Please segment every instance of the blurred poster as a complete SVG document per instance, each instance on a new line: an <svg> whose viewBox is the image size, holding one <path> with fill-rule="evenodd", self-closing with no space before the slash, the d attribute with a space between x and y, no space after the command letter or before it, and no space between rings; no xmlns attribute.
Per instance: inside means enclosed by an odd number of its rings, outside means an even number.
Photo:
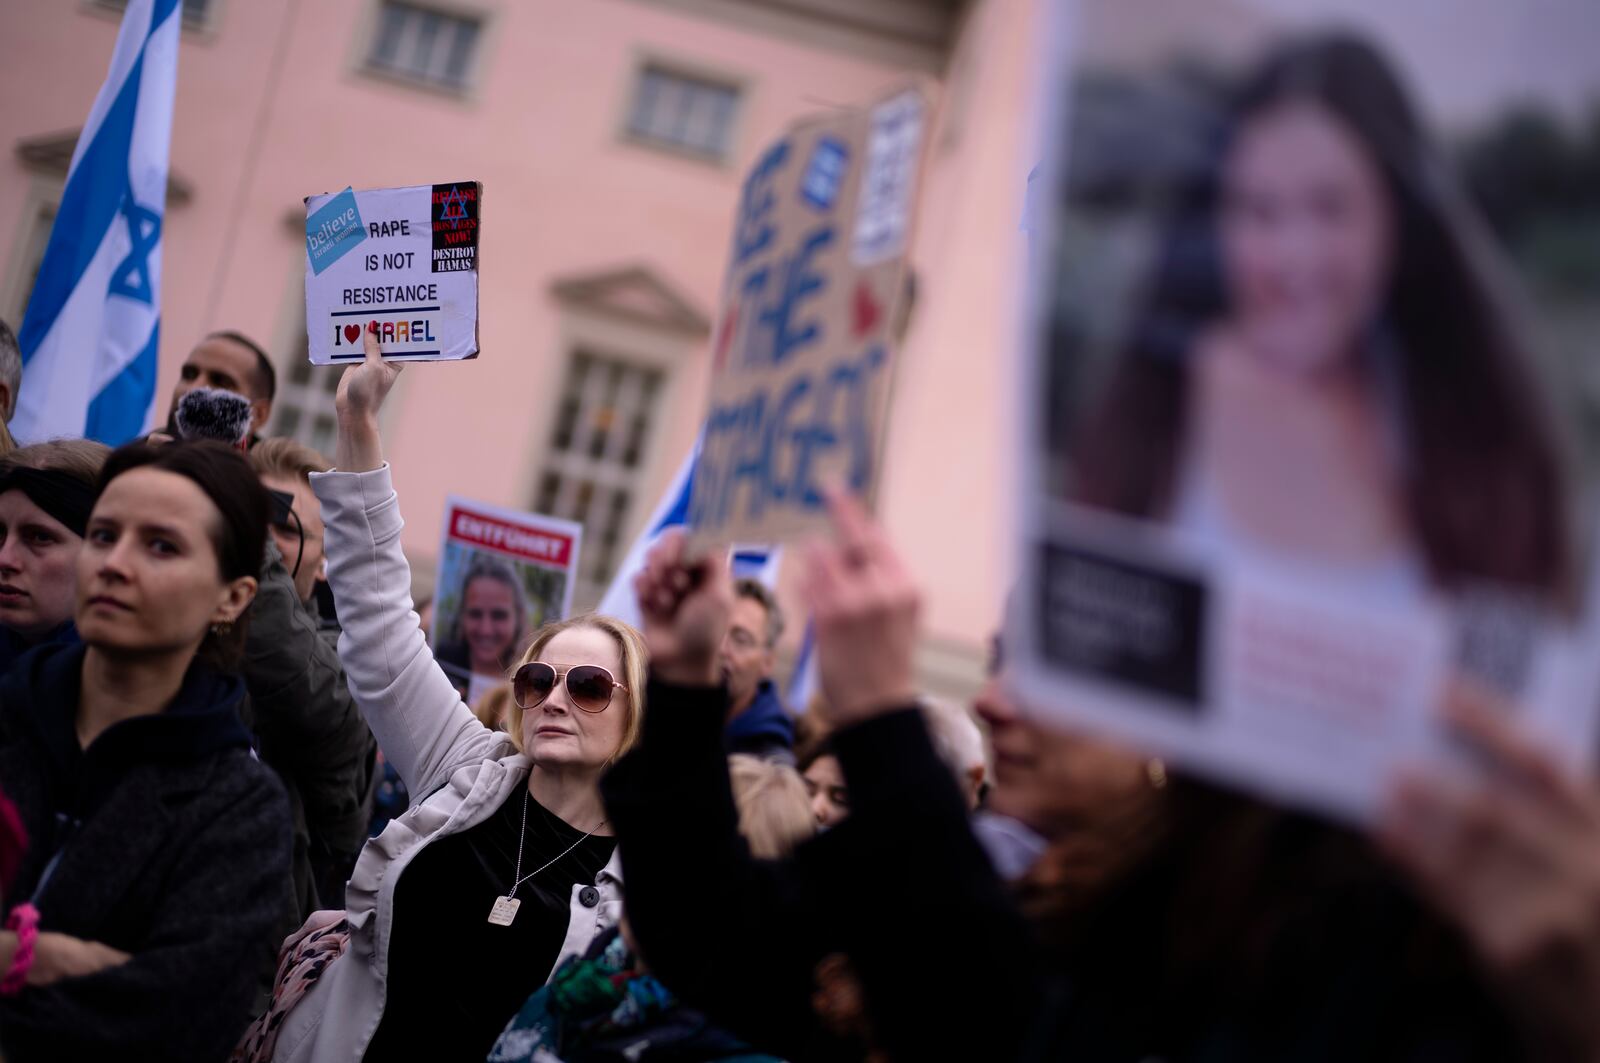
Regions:
<svg viewBox="0 0 1600 1063"><path fill-rule="evenodd" d="M1026 351L1019 380L1021 576L1012 619L1022 690L1064 723L1119 737L1219 779L1356 820L1371 815L1400 762L1454 756L1438 711L1456 680L1490 686L1531 731L1575 759L1591 756L1600 691L1593 510L1600 404L1593 354L1600 315L1600 182L1582 176L1600 171L1600 69L1573 40L1600 41L1600 6L1563 0L1452 6L1445 26L1440 7L1351 0L1094 0L1059 20L1040 87L1041 160L1030 193Z"/></svg>
<svg viewBox="0 0 1600 1063"><path fill-rule="evenodd" d="M504 509L451 496L447 501L436 589L432 640L435 656L470 705L506 679L535 632L544 624L565 618L570 609L582 534L581 524Z"/></svg>
<svg viewBox="0 0 1600 1063"><path fill-rule="evenodd" d="M865 110L843 110L803 121L764 152L744 181L713 343L712 394L692 477L689 525L699 540L777 542L826 526L821 488L832 481L866 497L872 496L889 396L893 347L908 291L908 250L928 115L923 96L908 88Z"/></svg>

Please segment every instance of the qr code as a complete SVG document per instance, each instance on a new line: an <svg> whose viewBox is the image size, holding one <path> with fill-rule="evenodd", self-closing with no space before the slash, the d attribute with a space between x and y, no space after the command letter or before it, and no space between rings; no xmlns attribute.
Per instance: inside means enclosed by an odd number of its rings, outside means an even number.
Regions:
<svg viewBox="0 0 1600 1063"><path fill-rule="evenodd" d="M866 152L865 167L854 232L851 261L858 266L869 266L901 254L905 248L921 142L924 106L920 96L909 91L874 108Z"/></svg>

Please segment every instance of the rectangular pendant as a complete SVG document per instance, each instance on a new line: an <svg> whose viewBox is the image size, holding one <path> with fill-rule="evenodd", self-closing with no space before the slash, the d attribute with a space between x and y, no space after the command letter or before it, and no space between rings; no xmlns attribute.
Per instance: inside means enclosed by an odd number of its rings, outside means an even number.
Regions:
<svg viewBox="0 0 1600 1063"><path fill-rule="evenodd" d="M511 925L520 906L520 900L504 896L496 897L487 921L491 924L501 926L507 926Z"/></svg>

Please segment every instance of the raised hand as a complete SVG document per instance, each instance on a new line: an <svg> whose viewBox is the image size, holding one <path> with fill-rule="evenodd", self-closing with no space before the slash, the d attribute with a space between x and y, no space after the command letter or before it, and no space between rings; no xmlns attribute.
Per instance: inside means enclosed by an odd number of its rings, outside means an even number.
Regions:
<svg viewBox="0 0 1600 1063"><path fill-rule="evenodd" d="M382 361L379 341L371 324L363 332L365 357L361 363L351 365L343 373L335 396L339 430L335 462L340 471L359 472L379 468L383 462L381 443L377 425L377 414L403 368L402 364Z"/></svg>
<svg viewBox="0 0 1600 1063"><path fill-rule="evenodd" d="M815 625L819 675L831 724L839 727L912 704L918 699L913 667L921 604L921 592L884 533L853 497L837 492L828 498L835 536L833 542L813 545L807 552L801 590Z"/></svg>
<svg viewBox="0 0 1600 1063"><path fill-rule="evenodd" d="M1380 829L1380 842L1435 907L1461 927L1535 1037L1531 1058L1600 1059L1600 869L1600 789L1592 779L1578 779L1515 730L1512 710L1481 689L1462 685L1450 692L1445 716L1486 763L1485 779L1475 784L1436 775L1412 775L1399 784Z"/></svg>
<svg viewBox="0 0 1600 1063"><path fill-rule="evenodd" d="M667 682L683 685L714 685L719 681L717 657L728 626L733 597L731 578L725 556L710 554L691 560L686 553L683 533L676 529L666 533L648 556L645 567L634 580L653 674Z"/></svg>

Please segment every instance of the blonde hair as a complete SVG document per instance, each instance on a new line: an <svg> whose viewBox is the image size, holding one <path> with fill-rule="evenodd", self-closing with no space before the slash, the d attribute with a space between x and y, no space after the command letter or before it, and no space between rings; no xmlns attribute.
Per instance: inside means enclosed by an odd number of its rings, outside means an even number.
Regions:
<svg viewBox="0 0 1600 1063"><path fill-rule="evenodd" d="M974 767L983 768L985 780L989 777L988 759L982 733L969 711L955 704L924 695L921 701L921 709L935 749L952 772L961 780Z"/></svg>
<svg viewBox="0 0 1600 1063"><path fill-rule="evenodd" d="M308 483L311 473L326 473L333 467L320 452L293 439L278 437L261 441L250 450L249 458L258 476L270 476L301 480Z"/></svg>
<svg viewBox="0 0 1600 1063"><path fill-rule="evenodd" d="M747 841L752 855L760 859L776 859L785 855L802 841L816 833L816 822L803 780L793 768L745 754L734 754L728 758L729 774L738 815L738 829Z"/></svg>
<svg viewBox="0 0 1600 1063"><path fill-rule="evenodd" d="M642 636L635 628L621 620L600 614L590 613L543 625L536 633L516 667L536 661L544 648L557 635L567 630L586 627L601 631L610 636L617 644L622 661L623 675L614 678L627 690L614 692L612 701L606 711L612 711L619 703L619 695L628 714L622 739L613 756L613 760L630 750L638 740L645 708L645 690L648 674L648 653ZM507 711L506 730L519 752L524 752L521 735L523 710L513 699Z"/></svg>
<svg viewBox="0 0 1600 1063"><path fill-rule="evenodd" d="M503 730L514 702L511 683L507 682L493 688L482 696L472 710L477 719L486 727L493 731Z"/></svg>
<svg viewBox="0 0 1600 1063"><path fill-rule="evenodd" d="M97 485L103 467L111 452L111 447L91 440L63 438L17 447L4 457L5 462L11 466L61 473L80 481L91 488Z"/></svg>

